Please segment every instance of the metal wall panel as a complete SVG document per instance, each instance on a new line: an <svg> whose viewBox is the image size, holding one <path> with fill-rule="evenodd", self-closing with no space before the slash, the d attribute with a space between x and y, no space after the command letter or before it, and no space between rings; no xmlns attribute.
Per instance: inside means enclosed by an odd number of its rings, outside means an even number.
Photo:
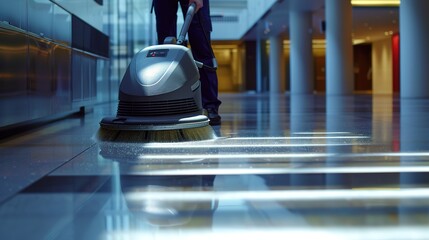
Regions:
<svg viewBox="0 0 429 240"><path fill-rule="evenodd" d="M71 49L63 46L56 45L53 49L52 53L53 57L53 67L52 71L53 75L53 88L52 105L52 109L53 113L55 113L72 110L71 99Z"/></svg>
<svg viewBox="0 0 429 240"><path fill-rule="evenodd" d="M97 59L97 63L96 84L97 88L96 89L97 102L106 102L110 100L109 83L109 61L101 59Z"/></svg>
<svg viewBox="0 0 429 240"><path fill-rule="evenodd" d="M85 100L89 100L90 98L90 93L91 81L90 77L91 73L90 59L89 59L85 56L84 55L81 59L82 63L81 65L82 77L82 99Z"/></svg>
<svg viewBox="0 0 429 240"><path fill-rule="evenodd" d="M8 25L0 23L0 127L25 120L28 118L27 79L27 53L28 49L27 44L27 38L25 34L16 31Z"/></svg>
<svg viewBox="0 0 429 240"><path fill-rule="evenodd" d="M4 28L0 26L0 63L0 95L14 95L26 92L26 57L28 49L27 46L27 39L26 35L20 32L17 32L12 29L8 28Z"/></svg>
<svg viewBox="0 0 429 240"><path fill-rule="evenodd" d="M97 99L97 93L96 89L97 81L97 58L79 51L73 51L72 56L72 99L74 103L80 102L84 102L93 101Z"/></svg>
<svg viewBox="0 0 429 240"><path fill-rule="evenodd" d="M73 50L72 55L72 102L81 101L83 97L82 88L83 90L82 81L83 75L81 70L82 60L83 57L81 53Z"/></svg>
<svg viewBox="0 0 429 240"><path fill-rule="evenodd" d="M97 59L94 57L93 56L90 60L90 67L91 65L90 71L91 69L89 79L91 83L90 88L90 96L91 100L97 99Z"/></svg>
<svg viewBox="0 0 429 240"><path fill-rule="evenodd" d="M53 61L51 51L52 53L53 44L49 41L38 38L34 36L29 36L28 68L29 97L31 98L30 105L30 118L38 118L50 115L51 113L51 98L53 94L53 88L54 82L52 78L52 63Z"/></svg>
<svg viewBox="0 0 429 240"><path fill-rule="evenodd" d="M84 55L82 59L82 66L83 85L82 83L83 89L83 100L91 100L95 98L93 97L96 97L95 91L96 79L96 59L93 57L88 55Z"/></svg>
<svg viewBox="0 0 429 240"><path fill-rule="evenodd" d="M107 62L102 70L102 65L98 64L102 56L108 56L108 37L84 21L80 26L78 33L82 39L82 46L72 46L73 39L72 14L48 0L14 0L14 1L0 1L0 129L7 126L46 117L50 117L55 114L68 112L93 103L97 101L97 74L103 73L99 81L106 84L103 89L109 90ZM109 101L108 95L101 99Z"/></svg>

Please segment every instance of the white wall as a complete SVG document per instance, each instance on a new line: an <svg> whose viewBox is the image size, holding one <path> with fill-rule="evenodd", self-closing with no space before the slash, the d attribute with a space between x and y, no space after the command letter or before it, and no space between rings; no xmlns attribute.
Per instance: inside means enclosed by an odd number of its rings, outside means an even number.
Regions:
<svg viewBox="0 0 429 240"><path fill-rule="evenodd" d="M387 39L373 42L372 47L372 63L373 85L373 94L393 94L393 81L392 58L392 42L391 37Z"/></svg>
<svg viewBox="0 0 429 240"><path fill-rule="evenodd" d="M213 31L211 35L212 40L236 40L241 38L273 5L273 4L277 2L276 0L247 0L247 9L239 10L226 11L222 9L211 8L211 15L238 16L238 22L213 22Z"/></svg>

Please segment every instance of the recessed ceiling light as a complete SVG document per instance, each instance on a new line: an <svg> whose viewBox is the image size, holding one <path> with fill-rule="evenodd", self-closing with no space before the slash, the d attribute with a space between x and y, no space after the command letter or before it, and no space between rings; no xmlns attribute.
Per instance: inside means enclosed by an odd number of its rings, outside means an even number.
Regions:
<svg viewBox="0 0 429 240"><path fill-rule="evenodd" d="M399 6L400 4L400 0L351 0L352 5L355 6Z"/></svg>
<svg viewBox="0 0 429 240"><path fill-rule="evenodd" d="M353 42L354 45L361 44L361 43L365 43L367 41L364 39L354 39Z"/></svg>

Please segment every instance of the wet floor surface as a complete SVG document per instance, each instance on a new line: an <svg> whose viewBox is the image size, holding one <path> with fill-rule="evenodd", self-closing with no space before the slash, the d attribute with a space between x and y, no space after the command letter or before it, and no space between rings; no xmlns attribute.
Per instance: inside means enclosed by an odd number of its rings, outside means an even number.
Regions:
<svg viewBox="0 0 429 240"><path fill-rule="evenodd" d="M0 145L0 172L3 179L0 184L0 236L4 239L169 239L247 239L428 239L429 215L429 100L402 100L396 97L360 95L345 97L327 97L323 95L293 96L285 95L223 94L221 111L223 124L212 128L217 137L206 141L170 143L136 143L100 142L95 139L100 119L115 112L116 104L95 106L93 111L84 117L64 120L26 134L2 141Z"/></svg>

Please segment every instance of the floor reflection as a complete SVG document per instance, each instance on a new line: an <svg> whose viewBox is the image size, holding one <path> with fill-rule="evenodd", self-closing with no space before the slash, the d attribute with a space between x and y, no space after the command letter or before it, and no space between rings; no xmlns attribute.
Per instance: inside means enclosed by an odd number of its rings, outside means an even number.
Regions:
<svg viewBox="0 0 429 240"><path fill-rule="evenodd" d="M214 128L217 138L204 141L169 143L141 143L97 142L68 161L0 205L0 235L6 239L165 239L243 238L250 239L320 238L331 239L426 239L429 222L429 100L400 100L394 97L381 97L360 95L328 97L320 95L290 96L286 94L273 95L243 94L224 97L222 109L223 124Z"/></svg>
<svg viewBox="0 0 429 240"><path fill-rule="evenodd" d="M212 228L212 216L214 200L210 199L193 201L181 201L177 198L161 197L163 193L182 195L188 192L196 192L203 191L207 188L212 189L214 177L210 176L150 176L128 175L122 174L120 178L120 186L128 209L134 220L158 228L173 228L180 229L190 227L194 227L197 223L199 228Z"/></svg>

